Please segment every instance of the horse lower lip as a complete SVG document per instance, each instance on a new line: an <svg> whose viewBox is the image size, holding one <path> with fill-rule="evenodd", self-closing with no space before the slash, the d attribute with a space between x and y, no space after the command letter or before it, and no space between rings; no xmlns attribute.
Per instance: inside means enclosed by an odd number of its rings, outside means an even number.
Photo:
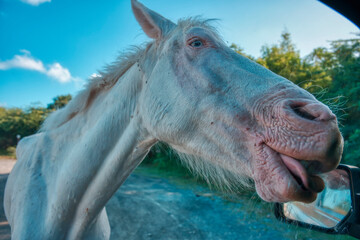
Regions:
<svg viewBox="0 0 360 240"><path fill-rule="evenodd" d="M303 187L301 178L296 179L296 177L287 167L281 157L280 153L270 147L266 144L260 145L259 165L255 165L254 172L255 187L257 192L263 200L271 202L279 202L298 201L306 203L313 202L317 196L317 192L313 190L317 188L318 177L316 176L309 176L309 180L312 181L313 177L317 180L314 188L311 183L310 190L303 185Z"/></svg>
<svg viewBox="0 0 360 240"><path fill-rule="evenodd" d="M283 162L299 185L306 190L313 192L321 192L324 188L324 184L323 180L319 177L314 175L309 175L304 167L299 161L291 157L281 154L280 155L280 156Z"/></svg>
<svg viewBox="0 0 360 240"><path fill-rule="evenodd" d="M300 164L300 162L293 158L286 155L280 154L280 157L287 168L291 174L297 177L303 184L307 189L308 187L308 181L306 169Z"/></svg>

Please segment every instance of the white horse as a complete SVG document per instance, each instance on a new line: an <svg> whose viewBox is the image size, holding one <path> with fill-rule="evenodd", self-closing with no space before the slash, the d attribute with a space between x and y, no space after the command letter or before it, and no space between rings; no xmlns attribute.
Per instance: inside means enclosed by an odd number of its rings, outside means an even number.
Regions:
<svg viewBox="0 0 360 240"><path fill-rule="evenodd" d="M129 175L139 164L155 143L162 141L186 156L194 156L187 161L191 167L208 177L229 186L243 184L246 179L252 179L258 193L264 200L281 202L293 200L308 202L313 201L317 193L323 189L323 182L316 174L332 170L338 165L342 153L343 141L337 125L337 120L328 107L317 101L312 95L283 78L231 50L206 21L191 19L180 21L176 24L148 9L136 0L132 0L132 8L135 16L145 33L154 40L146 46L120 58L98 77L91 79L86 88L75 97L66 107L51 114L46 120L39 133L23 139L17 149L18 160L8 179L5 194L5 212L11 227L12 239L109 239L110 229L104 206Z"/></svg>

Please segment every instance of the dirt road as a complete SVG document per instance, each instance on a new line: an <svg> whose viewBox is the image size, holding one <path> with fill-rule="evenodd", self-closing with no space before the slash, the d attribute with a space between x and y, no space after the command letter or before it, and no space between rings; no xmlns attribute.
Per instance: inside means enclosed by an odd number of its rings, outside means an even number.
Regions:
<svg viewBox="0 0 360 240"><path fill-rule="evenodd" d="M333 239L340 239L333 236L293 227L280 223L273 217L271 205L245 195L236 202L229 202L215 195L206 187L183 185L165 178L147 175L135 171L109 201L106 207L111 227L111 239L148 240L152 239L161 240L200 240L204 239L209 240L256 239L274 240L289 239ZM0 240L10 240L10 229L5 218L3 210L3 196L5 183L8 175L6 174L12 167L14 161L5 162L0 159Z"/></svg>

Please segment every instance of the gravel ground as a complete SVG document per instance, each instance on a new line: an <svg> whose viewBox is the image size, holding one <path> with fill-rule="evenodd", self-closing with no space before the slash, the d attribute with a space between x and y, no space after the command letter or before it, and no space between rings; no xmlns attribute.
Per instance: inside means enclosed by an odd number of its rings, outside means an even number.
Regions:
<svg viewBox="0 0 360 240"><path fill-rule="evenodd" d="M354 239L340 236L333 236L293 227L279 222L273 217L271 205L250 197L246 196L234 202L229 202L215 195L209 190L203 187L180 184L171 180L142 173L134 172L106 205L111 227L111 239L115 240L120 239L134 240L151 239L157 240L184 239L228 240L233 239L263 239L267 240L296 239L310 240L315 239ZM10 240L10 228L3 213L3 196L6 179L15 161L11 160L0 160L0 240Z"/></svg>

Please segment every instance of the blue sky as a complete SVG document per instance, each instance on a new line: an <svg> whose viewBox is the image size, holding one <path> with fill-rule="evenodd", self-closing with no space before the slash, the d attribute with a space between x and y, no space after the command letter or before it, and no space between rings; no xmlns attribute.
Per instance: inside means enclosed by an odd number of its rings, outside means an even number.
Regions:
<svg viewBox="0 0 360 240"><path fill-rule="evenodd" d="M53 97L63 94L76 94L88 78L107 63L113 61L118 54L133 45L137 45L149 40L141 30L132 14L129 0L88 0L84 1L74 0L0 0L0 106L25 108L35 104L43 106L51 102ZM175 22L180 18L191 16L200 15L206 18L217 18L222 20L216 24L228 45L235 43L244 48L245 52L256 57L260 56L260 48L265 44L273 44L279 41L281 33L286 29L290 32L294 41L302 56L309 54L314 47L328 46L330 40L353 38L353 33L358 31L357 27L340 15L316 0L209 0L187 0L177 1L155 0L141 0L146 6Z"/></svg>

